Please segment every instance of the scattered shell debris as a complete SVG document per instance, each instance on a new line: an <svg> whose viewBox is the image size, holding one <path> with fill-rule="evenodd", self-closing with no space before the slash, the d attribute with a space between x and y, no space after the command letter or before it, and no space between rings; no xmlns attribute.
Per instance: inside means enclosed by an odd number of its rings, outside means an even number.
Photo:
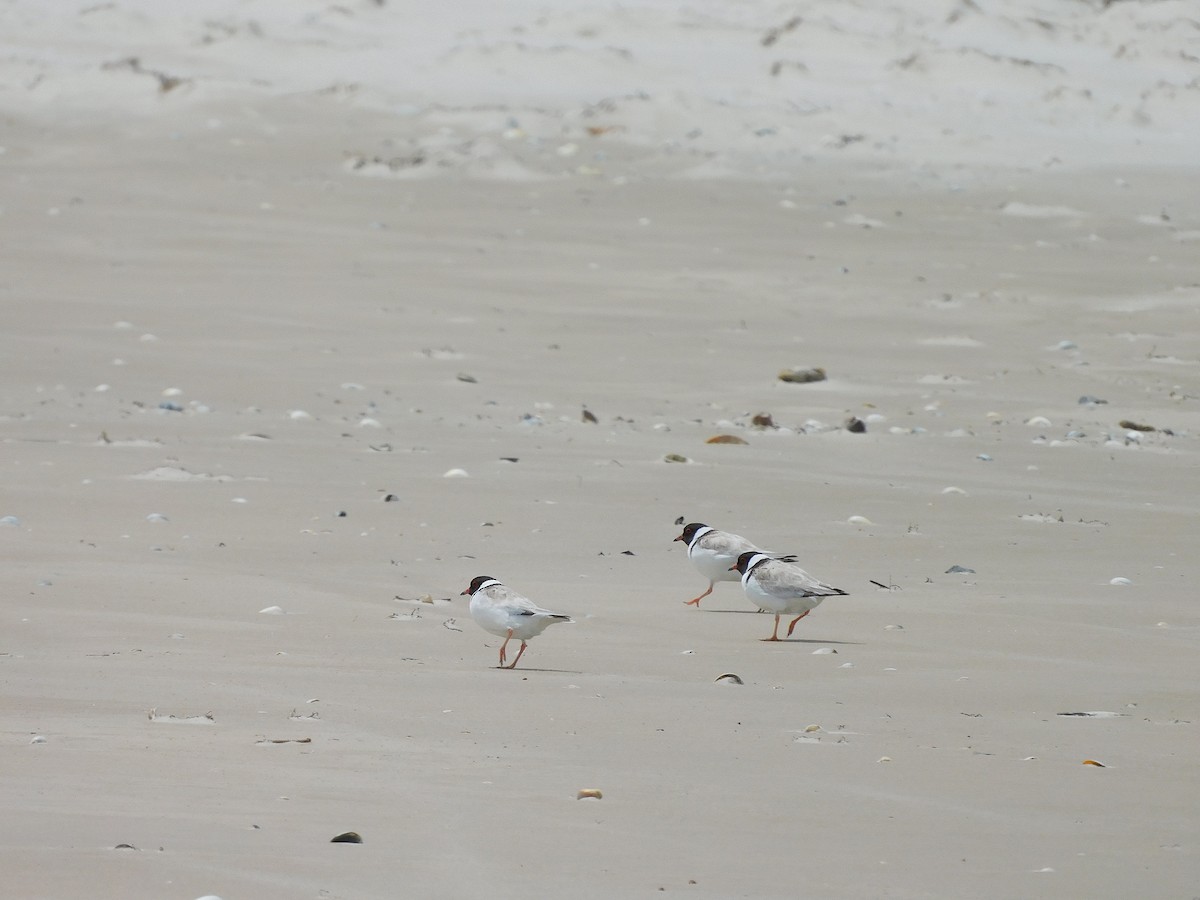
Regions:
<svg viewBox="0 0 1200 900"><path fill-rule="evenodd" d="M827 376L825 370L820 367L805 368L795 367L779 371L778 380L788 383L812 383L826 380Z"/></svg>
<svg viewBox="0 0 1200 900"><path fill-rule="evenodd" d="M860 525L870 525L874 524L872 521L865 517L860 515L852 515L847 520L847 524Z"/></svg>
<svg viewBox="0 0 1200 900"><path fill-rule="evenodd" d="M1082 764L1085 765L1097 767L1107 767L1106 764L1100 762L1096 760L1088 758L1082 761Z"/></svg>
<svg viewBox="0 0 1200 900"><path fill-rule="evenodd" d="M706 440L706 444L736 444L747 445L747 441L735 435L719 434Z"/></svg>
<svg viewBox="0 0 1200 900"><path fill-rule="evenodd" d="M1079 712L1064 712L1056 714L1062 717L1079 717L1108 718L1127 717L1129 714L1123 714L1111 711L1083 711Z"/></svg>
<svg viewBox="0 0 1200 900"><path fill-rule="evenodd" d="M444 473L442 477L445 478L465 478L469 477L469 473L465 470L461 468L452 468Z"/></svg>
<svg viewBox="0 0 1200 900"><path fill-rule="evenodd" d="M597 789L580 789L577 793L577 800L591 799L598 800L602 799L603 795L601 790Z"/></svg>
<svg viewBox="0 0 1200 900"><path fill-rule="evenodd" d="M1130 579L1123 577L1113 577L1108 584L1118 586L1130 585L1133 583Z"/></svg>
<svg viewBox="0 0 1200 900"><path fill-rule="evenodd" d="M715 680L716 683L726 682L727 683L739 685L743 685L744 683L743 679L735 673L725 673L718 676Z"/></svg>
<svg viewBox="0 0 1200 900"><path fill-rule="evenodd" d="M179 716L172 714L160 714L156 708L151 708L147 713L149 722L159 722L206 725L215 723L215 719L213 713L209 712L202 715Z"/></svg>

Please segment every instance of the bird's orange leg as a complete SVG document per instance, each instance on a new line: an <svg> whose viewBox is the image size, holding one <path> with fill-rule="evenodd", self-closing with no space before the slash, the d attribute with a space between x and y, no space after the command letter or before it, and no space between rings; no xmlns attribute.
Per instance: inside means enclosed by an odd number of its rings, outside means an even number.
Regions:
<svg viewBox="0 0 1200 900"><path fill-rule="evenodd" d="M776 614L774 618L774 627L772 635L768 638L760 639L764 641L778 641L780 640L777 635L780 619L780 615Z"/></svg>
<svg viewBox="0 0 1200 900"><path fill-rule="evenodd" d="M508 641L511 639L513 632L511 628L507 631L507 635L505 640L499 649L499 667L505 667L504 664L506 660L506 648Z"/></svg>
<svg viewBox="0 0 1200 900"><path fill-rule="evenodd" d="M505 668L514 669L519 660L525 651L527 644L525 641L522 641L517 655L512 664L509 665Z"/></svg>
<svg viewBox="0 0 1200 900"><path fill-rule="evenodd" d="M808 615L811 610L809 610L794 619L789 625L787 632L787 636L790 637L792 633L794 628L799 621Z"/></svg>
<svg viewBox="0 0 1200 900"><path fill-rule="evenodd" d="M705 597L712 593L715 582L710 582L708 589L704 593L693 599L688 601L684 601L686 605L693 605L699 608L700 601Z"/></svg>

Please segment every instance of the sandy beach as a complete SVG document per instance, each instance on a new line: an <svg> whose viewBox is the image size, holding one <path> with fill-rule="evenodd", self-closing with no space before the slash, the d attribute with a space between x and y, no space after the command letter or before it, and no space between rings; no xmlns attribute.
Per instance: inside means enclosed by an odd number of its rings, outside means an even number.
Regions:
<svg viewBox="0 0 1200 900"><path fill-rule="evenodd" d="M393 2L213 2L203 10L137 0L44 7L22 0L3 6L0 386L3 718L0 883L12 898L293 898L1192 898L1200 896L1197 651L1200 514L1200 24L1184 2L867 4L477 4L428 10ZM743 534L840 588L779 644L736 583L719 584L697 609L683 604L706 587L676 537L681 519ZM535 638L515 671L496 670L498 640L473 623L461 590L482 573L577 621ZM826 380L785 384L780 371L814 366Z"/></svg>

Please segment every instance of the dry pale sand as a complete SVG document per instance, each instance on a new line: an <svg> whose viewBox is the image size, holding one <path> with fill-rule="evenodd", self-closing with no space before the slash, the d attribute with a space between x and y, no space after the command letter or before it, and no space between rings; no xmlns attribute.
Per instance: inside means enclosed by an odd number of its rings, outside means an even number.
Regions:
<svg viewBox="0 0 1200 900"><path fill-rule="evenodd" d="M963 146L935 164L830 146L774 171L760 154L749 179L722 177L743 151L686 154L623 131L594 134L566 124L553 142L454 142L445 120L350 102L342 93L220 92L88 108L63 65L45 63L68 98L22 99L4 121L0 370L3 583L0 879L10 897L291 898L495 897L1200 897L1196 583L1200 434L1200 181L1195 168L1150 158L1026 166L973 165ZM851 594L824 602L785 644L761 644L772 624L725 583L696 610L681 604L705 586L674 539L679 516L751 536ZM495 670L497 641L474 625L459 591L485 573L578 620L536 639L516 671ZM775 376L787 366L824 366L828 381L789 386ZM97 93L140 75L95 69ZM747 445L707 445L715 434L740 435ZM352 829L362 845L329 843ZM780 428L751 427L766 412Z"/></svg>

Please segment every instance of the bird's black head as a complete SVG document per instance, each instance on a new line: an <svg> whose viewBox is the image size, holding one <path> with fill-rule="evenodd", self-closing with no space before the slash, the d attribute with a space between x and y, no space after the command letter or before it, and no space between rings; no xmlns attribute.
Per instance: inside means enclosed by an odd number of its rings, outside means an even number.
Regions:
<svg viewBox="0 0 1200 900"><path fill-rule="evenodd" d="M481 575L472 579L471 583L467 589L461 592L460 596L469 595L473 595L485 582L497 580L491 576L485 575Z"/></svg>
<svg viewBox="0 0 1200 900"><path fill-rule="evenodd" d="M682 541L690 545L695 536L696 532L706 527L704 523L690 523L685 526L683 531L674 541Z"/></svg>
<svg viewBox="0 0 1200 900"><path fill-rule="evenodd" d="M735 570L743 574L769 559L769 557L758 551L748 551L741 554L735 564L730 567L730 571Z"/></svg>

